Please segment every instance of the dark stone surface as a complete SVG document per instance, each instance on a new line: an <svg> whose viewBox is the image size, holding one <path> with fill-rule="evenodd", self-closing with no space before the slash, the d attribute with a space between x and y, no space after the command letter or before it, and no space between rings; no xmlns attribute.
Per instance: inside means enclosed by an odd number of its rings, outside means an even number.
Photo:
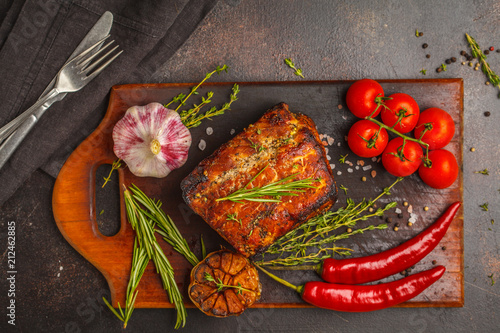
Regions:
<svg viewBox="0 0 500 333"><path fill-rule="evenodd" d="M499 1L422 1L414 2L384 1L232 1L221 1L197 31L169 62L151 78L151 82L198 82L209 69L226 62L231 68L229 72L214 78L221 81L272 81L299 80L283 62L284 57L291 57L309 80L358 79L365 77L383 79L463 77L465 85L464 116L464 165L465 307L458 308L389 309L373 313L352 314L316 309L251 309L238 318L220 319L209 318L197 310L189 308L186 332L303 331L346 332L498 332L500 325L500 201L499 139L500 134L498 89L485 84L486 76L461 63L460 50L469 50L464 34L470 33L484 49L492 45L499 49L500 5ZM121 332L121 325L99 300L110 292L103 276L65 241L54 223L51 208L51 196L54 179L39 170L0 209L2 255L0 280L1 332L12 331L5 315L8 286L6 281L7 253L7 225L9 221L16 221L16 316L16 331L35 332ZM140 309L135 311L127 332L154 332L173 330L175 313L170 309ZM500 73L500 53L493 52L488 59L491 67ZM452 56L460 60L449 65L447 71L439 73L434 70ZM473 173L488 167L489 177ZM479 205L489 202L489 211L483 213ZM415 28L425 35L416 39ZM428 69L425 77L419 71L423 68ZM490 118L483 115L485 111L491 111ZM424 50L421 46L424 42L430 46ZM491 274L497 283L492 285Z"/></svg>

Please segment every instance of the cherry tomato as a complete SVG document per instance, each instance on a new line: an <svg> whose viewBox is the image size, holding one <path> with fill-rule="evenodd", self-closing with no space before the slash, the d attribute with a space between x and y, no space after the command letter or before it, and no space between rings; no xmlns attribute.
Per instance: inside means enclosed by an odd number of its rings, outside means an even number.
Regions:
<svg viewBox="0 0 500 333"><path fill-rule="evenodd" d="M429 149L433 150L442 148L448 144L453 137L455 130L455 125L451 116L444 110L437 108L429 108L421 113L417 124L414 133L415 138L419 139L423 131L428 127L431 128L426 131L421 140L429 145Z"/></svg>
<svg viewBox="0 0 500 333"><path fill-rule="evenodd" d="M413 174L419 167L422 162L423 155L423 151L421 147L418 143L411 141L406 141L404 149L401 149L404 141L402 137L397 137L389 142L382 155L382 163L385 169L394 176L403 177ZM400 158L399 154L401 150L403 155Z"/></svg>
<svg viewBox="0 0 500 333"><path fill-rule="evenodd" d="M431 162L430 168L423 163L419 168L419 175L424 182L431 187L438 189L446 188L452 185L458 176L459 168L455 156L450 152L444 149L429 151L428 157Z"/></svg>
<svg viewBox="0 0 500 333"><path fill-rule="evenodd" d="M386 107L382 107L381 116L383 123L390 127L394 127L395 130L401 133L406 133L412 131L415 127L418 121L420 113L419 107L415 100L409 95L402 93L396 93L389 96L389 99L384 102ZM396 124L400 117L400 113L402 118L400 122Z"/></svg>
<svg viewBox="0 0 500 333"><path fill-rule="evenodd" d="M348 144L351 150L357 155L361 157L372 157L380 155L384 150L388 142L388 134L385 128L379 129L381 128L370 120L360 120L351 127L348 134Z"/></svg>
<svg viewBox="0 0 500 333"><path fill-rule="evenodd" d="M359 118L364 118L371 115L373 111L377 108L379 100L384 97L383 87L376 81L369 79L363 79L353 83L348 89L346 99L347 106L354 115ZM379 107L373 116L374 117L379 114L382 107Z"/></svg>

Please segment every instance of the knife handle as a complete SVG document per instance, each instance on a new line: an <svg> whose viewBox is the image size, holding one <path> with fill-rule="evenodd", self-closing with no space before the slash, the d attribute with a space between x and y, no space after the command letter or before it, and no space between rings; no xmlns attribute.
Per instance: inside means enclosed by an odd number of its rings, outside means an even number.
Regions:
<svg viewBox="0 0 500 333"><path fill-rule="evenodd" d="M20 127L6 139L0 147L0 169L1 169L27 135L39 119L35 115L31 115L28 119L26 119Z"/></svg>

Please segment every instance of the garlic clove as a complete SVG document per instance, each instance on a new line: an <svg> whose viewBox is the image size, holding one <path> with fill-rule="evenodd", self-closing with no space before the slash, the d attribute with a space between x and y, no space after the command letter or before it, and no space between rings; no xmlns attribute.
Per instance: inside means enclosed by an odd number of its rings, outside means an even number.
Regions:
<svg viewBox="0 0 500 333"><path fill-rule="evenodd" d="M114 143L113 150L116 156L125 162L133 174L140 177L152 177L161 178L166 176L173 170L180 167L186 162L190 145L192 141L190 131L182 122L177 112L166 108L159 103L151 103L144 106L134 106L128 109L123 118L118 121L113 130L113 139Z"/></svg>

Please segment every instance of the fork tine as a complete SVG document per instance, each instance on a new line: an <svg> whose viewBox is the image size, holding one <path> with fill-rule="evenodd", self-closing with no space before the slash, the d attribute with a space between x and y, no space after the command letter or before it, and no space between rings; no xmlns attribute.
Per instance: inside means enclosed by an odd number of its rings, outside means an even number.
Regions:
<svg viewBox="0 0 500 333"><path fill-rule="evenodd" d="M112 40L91 55L82 60L77 62L77 66L79 67L82 72L90 62L111 44L114 43L114 40Z"/></svg>
<svg viewBox="0 0 500 333"><path fill-rule="evenodd" d="M104 55L95 61L87 67L81 70L83 71L80 72L88 74L89 73L95 68L104 60L114 52L119 46L118 45L109 51Z"/></svg>
<svg viewBox="0 0 500 333"><path fill-rule="evenodd" d="M90 80L94 78L96 76L102 71L110 64L122 53L123 53L123 50L122 50L119 52L111 58L98 68L91 74L90 75L85 77L84 79L86 80ZM100 59L100 60L104 58L105 58L105 56ZM115 49L119 46L117 46L113 49ZM112 51L108 52L109 53Z"/></svg>
<svg viewBox="0 0 500 333"><path fill-rule="evenodd" d="M106 36L102 39L91 46L87 49L71 60L71 63L76 63L78 64L82 58L89 54L91 52L97 47L103 43L104 41L110 37L109 33L107 36Z"/></svg>

